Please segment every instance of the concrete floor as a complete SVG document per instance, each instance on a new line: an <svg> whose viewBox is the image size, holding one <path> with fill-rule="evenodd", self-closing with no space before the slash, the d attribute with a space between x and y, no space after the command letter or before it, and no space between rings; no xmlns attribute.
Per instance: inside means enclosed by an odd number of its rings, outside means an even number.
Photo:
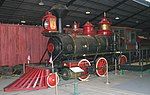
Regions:
<svg viewBox="0 0 150 95"><path fill-rule="evenodd" d="M110 84L106 84L106 78L104 77L98 77L95 75L91 75L90 79L89 80L84 82L80 82L78 83L78 87L79 95L150 95L150 71L147 71L143 73L143 77L141 78L139 72L136 72L126 71L124 75L114 75L114 72L109 72L109 80ZM6 86L19 77L8 77L6 78L0 78L0 95L56 95L55 92L55 88L51 88L39 90L29 91L24 91L8 92L4 92L3 89ZM58 86L58 95L74 95L74 80L71 80L67 81L61 80Z"/></svg>

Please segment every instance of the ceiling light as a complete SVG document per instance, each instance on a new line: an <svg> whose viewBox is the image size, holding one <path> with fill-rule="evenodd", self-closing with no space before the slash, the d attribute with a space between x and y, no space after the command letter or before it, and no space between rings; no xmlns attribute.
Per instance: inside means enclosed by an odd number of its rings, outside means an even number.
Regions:
<svg viewBox="0 0 150 95"><path fill-rule="evenodd" d="M150 0L132 0L137 3L138 3L147 7L150 7Z"/></svg>
<svg viewBox="0 0 150 95"><path fill-rule="evenodd" d="M44 4L42 0L41 0L39 4L41 6L45 5Z"/></svg>
<svg viewBox="0 0 150 95"><path fill-rule="evenodd" d="M121 19L119 17L115 17L116 21L117 20Z"/></svg>
<svg viewBox="0 0 150 95"><path fill-rule="evenodd" d="M136 21L136 23L139 23L139 21Z"/></svg>
<svg viewBox="0 0 150 95"><path fill-rule="evenodd" d="M86 13L87 15L91 13L90 11L86 11Z"/></svg>
<svg viewBox="0 0 150 95"><path fill-rule="evenodd" d="M68 25L67 23L66 27L70 27L69 23Z"/></svg>
<svg viewBox="0 0 150 95"><path fill-rule="evenodd" d="M146 0L144 1L150 2L150 0Z"/></svg>
<svg viewBox="0 0 150 95"><path fill-rule="evenodd" d="M26 23L26 21L22 20L21 23Z"/></svg>

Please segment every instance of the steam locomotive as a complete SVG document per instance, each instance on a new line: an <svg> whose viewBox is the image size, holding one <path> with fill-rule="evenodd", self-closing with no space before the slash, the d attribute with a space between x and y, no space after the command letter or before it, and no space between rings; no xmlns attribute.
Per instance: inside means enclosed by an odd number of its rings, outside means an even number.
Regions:
<svg viewBox="0 0 150 95"><path fill-rule="evenodd" d="M55 70L56 70L61 74L63 79L68 80L69 78L73 78L77 76L78 76L81 81L88 79L91 73L95 73L95 71L98 76L103 76L107 73L106 71L106 67L109 62L109 65L114 65L114 59L117 59L119 65L127 63L127 59L125 51L129 51L136 50L139 48L139 44L136 39L136 32L134 31L125 32L123 31L118 31L110 28L111 24L107 19L105 14L99 24L100 26L100 30L96 31L94 30L93 25L89 22L88 22L83 26L83 30L79 31L79 29L77 23L74 23L73 29L69 31L66 30L65 33L62 33L61 24L61 20L60 15L56 17L58 17L58 25L57 23L57 19L52 13L48 12L47 12L42 21L43 21L43 26L44 28L43 35L49 38L49 40L47 46L47 50L51 61L49 61L54 63ZM83 72L79 75L77 75L69 69L74 67L79 67L85 72ZM57 31L57 28L59 28L59 31ZM59 27L56 26L59 25Z"/></svg>

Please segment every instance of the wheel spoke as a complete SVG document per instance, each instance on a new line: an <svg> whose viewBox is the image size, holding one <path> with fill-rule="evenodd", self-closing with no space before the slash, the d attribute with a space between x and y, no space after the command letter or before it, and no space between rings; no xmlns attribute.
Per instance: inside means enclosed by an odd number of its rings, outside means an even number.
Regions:
<svg viewBox="0 0 150 95"><path fill-rule="evenodd" d="M91 66L90 62L86 59L83 59L79 61L78 65L82 70L83 68L84 72L82 72L81 77L80 75L79 80L84 81L88 79L90 75L88 69L89 66Z"/></svg>
<svg viewBox="0 0 150 95"><path fill-rule="evenodd" d="M102 76L106 74L106 68L107 60L103 57L99 58L98 57L96 64L96 73L98 76Z"/></svg>

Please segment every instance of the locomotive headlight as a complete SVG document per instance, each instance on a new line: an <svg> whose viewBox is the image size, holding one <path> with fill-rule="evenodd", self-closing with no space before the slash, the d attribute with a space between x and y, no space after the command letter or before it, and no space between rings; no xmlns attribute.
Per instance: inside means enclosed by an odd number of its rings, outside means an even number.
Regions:
<svg viewBox="0 0 150 95"><path fill-rule="evenodd" d="M43 26L45 29L48 29L49 24L48 20L45 20Z"/></svg>
<svg viewBox="0 0 150 95"><path fill-rule="evenodd" d="M45 30L43 31L52 32L56 32L57 30L56 21L56 17L49 12L46 12L46 14L42 19L42 25Z"/></svg>

